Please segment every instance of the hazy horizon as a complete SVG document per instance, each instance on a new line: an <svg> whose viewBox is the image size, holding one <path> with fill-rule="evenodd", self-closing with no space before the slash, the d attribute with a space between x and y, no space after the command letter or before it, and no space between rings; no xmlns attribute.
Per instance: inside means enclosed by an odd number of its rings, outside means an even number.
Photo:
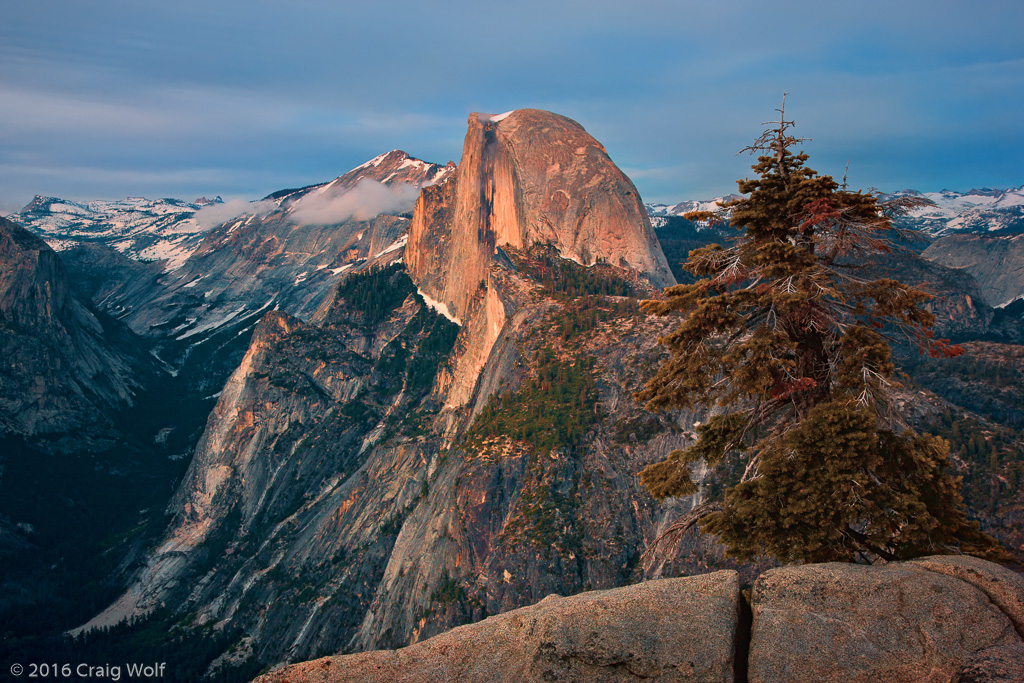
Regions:
<svg viewBox="0 0 1024 683"><path fill-rule="evenodd" d="M457 2L438 7L406 2L352 7L308 1L285 7L267 2L143 6L118 0L52 0L9 6L0 38L0 212L17 211L37 194L77 200L215 196L257 199L277 190L327 181L391 148L440 164L459 159L467 114L534 107L566 115L581 123L633 180L645 201L658 204L734 193L736 179L749 175L750 157L735 154L756 136L788 90L787 117L795 120L813 169L838 176L848 162L851 187L931 191L1021 187L1024 134L1018 120L1024 96L1024 43L1018 37L1024 6L1008 2L869 2L843 7L786 1L768 10L748 0L706 6L697 3L527 2L510 6Z"/></svg>

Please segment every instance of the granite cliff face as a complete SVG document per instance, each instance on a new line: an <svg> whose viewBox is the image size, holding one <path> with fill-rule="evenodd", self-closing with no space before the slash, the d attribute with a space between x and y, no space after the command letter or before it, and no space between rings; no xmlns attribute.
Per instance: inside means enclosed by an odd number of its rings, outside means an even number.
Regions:
<svg viewBox="0 0 1024 683"><path fill-rule="evenodd" d="M1024 235L953 234L942 237L931 244L922 254L924 258L947 267L962 270L973 276L983 288L986 302L991 306L1003 306L1024 296L1024 272L1018 264L1024 263Z"/></svg>
<svg viewBox="0 0 1024 683"><path fill-rule="evenodd" d="M36 629L60 627L60 618L81 619L96 599L109 600L114 590L107 583L121 561L141 552L145 513L155 500L160 506L181 472L170 458L182 442L159 420L171 421L179 433L189 434L189 419L166 393L169 376L150 354L147 342L94 306L82 294L60 255L25 228L0 219L0 540L3 569L0 574L0 623L4 624L3 644L22 642Z"/></svg>
<svg viewBox="0 0 1024 683"><path fill-rule="evenodd" d="M0 372L0 433L27 436L60 432L106 421L104 415L131 404L135 392L154 371L154 365L117 325L98 314L72 291L65 267L55 252L36 236L17 225L0 218L0 356L4 359Z"/></svg>
<svg viewBox="0 0 1024 683"><path fill-rule="evenodd" d="M91 624L101 625L166 604L197 615L198 621L241 626L254 640L254 651L265 662L301 659L320 653L401 645L478 618L532 602L546 594L620 585L639 573L639 552L673 506L659 507L641 492L634 473L684 441L683 428L672 419L645 416L630 398L649 359L659 356L655 338L665 325L639 316L629 298L602 298L603 315L573 332L566 304L541 293L524 257L517 270L503 264L493 277L522 298L480 376L474 407L445 410L444 378L467 345L461 328L431 310L399 267L351 277L312 325L275 313L262 321L247 355L223 391L184 482L170 508L176 521L130 592ZM512 395L525 384L534 388L541 429L562 430L556 420L573 420L580 400L587 406L583 429L564 445L471 433L473 412L485 412L488 390ZM358 291L388 292L389 302L379 316L362 312ZM537 381L553 372L581 394L561 395L557 385L544 388ZM557 355L550 344L565 326L570 335Z"/></svg>
<svg viewBox="0 0 1024 683"><path fill-rule="evenodd" d="M453 316L462 318L479 285L486 282L487 268L498 247L526 248L540 244L552 244L560 256L588 266L600 261L635 270L657 288L675 284L639 196L631 181L611 162L604 148L573 120L548 112L524 109L497 116L471 114L461 160L453 177L438 186L426 188L417 201L407 256L410 274L425 293L448 307Z"/></svg>
<svg viewBox="0 0 1024 683"><path fill-rule="evenodd" d="M677 557L645 566L640 555L655 535L696 502L695 498L656 503L640 488L636 473L691 440L695 414L648 414L631 397L663 355L657 340L675 321L645 317L636 303L673 279L634 190L580 126L550 113L523 110L496 117L473 115L459 169L435 173L419 195L411 222L399 215L302 229L291 219L307 200L319 211L332 204L328 185L274 194L271 212L227 223L209 235L225 246L192 257L216 259L235 248L245 262L299 267L292 282L277 282L281 310L263 315L250 344L219 398L185 478L168 509L172 523L123 598L88 624L97 627L164 606L193 623L244 635L231 649L266 664L408 645L449 629L536 602L552 592L567 595L633 583L649 574L665 576L722 567L722 550L707 538L688 537ZM959 323L970 328L980 309L964 298L960 305ZM199 267L179 288L200 292L210 286ZM177 334L202 334L204 325L187 316ZM261 286L239 269L237 291ZM361 168L383 173L384 157ZM214 270L231 272L228 255ZM332 236L327 246L318 246L317 233ZM287 313L315 311L306 321ZM740 567L748 578L760 568Z"/></svg>
<svg viewBox="0 0 1024 683"><path fill-rule="evenodd" d="M417 201L405 257L411 276L424 295L444 306L445 312L455 320L473 320L478 331L454 371L450 405L461 406L468 402L477 376L509 315L504 294L490 276L491 261L504 256L502 249L527 249L536 245L550 245L560 257L588 266L601 262L634 271L657 289L675 283L638 193L630 180L613 164L603 147L573 120L548 112L523 108L498 116L471 114L461 160L455 173L444 182L424 189Z"/></svg>

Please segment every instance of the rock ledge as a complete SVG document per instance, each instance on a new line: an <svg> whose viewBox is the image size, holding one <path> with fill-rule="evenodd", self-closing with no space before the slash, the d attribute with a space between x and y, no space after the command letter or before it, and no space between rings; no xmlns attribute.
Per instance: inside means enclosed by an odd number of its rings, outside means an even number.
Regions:
<svg viewBox="0 0 1024 683"><path fill-rule="evenodd" d="M747 620L737 574L732 571L648 582L617 589L585 593L566 598L550 596L539 603L452 630L406 648L332 657L289 666L256 679L262 683L369 681L723 681L748 680L752 683L798 682L947 683L951 681L996 683L1024 681L1024 643L1017 629L1024 620L1024 578L998 565L971 557L933 556L904 563L870 566L837 563L783 567L761 574L752 590L752 625Z"/></svg>

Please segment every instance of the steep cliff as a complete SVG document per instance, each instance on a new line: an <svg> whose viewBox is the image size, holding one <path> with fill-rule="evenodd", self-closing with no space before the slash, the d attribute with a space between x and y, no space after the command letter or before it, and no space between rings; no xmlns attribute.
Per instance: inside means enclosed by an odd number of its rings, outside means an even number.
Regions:
<svg viewBox="0 0 1024 683"><path fill-rule="evenodd" d="M108 413L131 404L135 390L154 373L153 364L121 328L99 315L72 291L65 268L56 253L39 238L17 225L0 218L0 356L4 359L0 372L0 434L30 435L52 433L104 422Z"/></svg>
<svg viewBox="0 0 1024 683"><path fill-rule="evenodd" d="M159 531L160 510L183 469L180 454L199 425L168 387L170 377L150 354L147 342L79 296L61 256L27 230L0 219L0 531L0 623L4 624L0 646L10 655L9 647L24 648L42 634L58 632L84 620L123 589L124 568L142 553L147 534Z"/></svg>
<svg viewBox="0 0 1024 683"><path fill-rule="evenodd" d="M659 355L655 337L666 326L638 315L632 298L599 296L554 299L537 281L546 267L563 265L558 257L515 254L517 266L494 264L493 280L522 297L481 373L474 406L445 410L444 380L466 347L466 332L429 308L400 268L350 276L313 326L275 312L262 321L245 358L223 391L186 477L170 509L177 519L131 591L91 624L101 625L166 604L209 622L240 626L254 638L257 657L268 662L305 658L319 653L404 644L479 617L529 603L548 593L620 585L638 574L639 553L666 513L640 491L634 473L684 441L683 429L672 419L645 416L629 397L650 359ZM503 437L496 401L487 391L499 391L510 405L533 405L539 412L514 418L526 440ZM571 263L575 277L594 277L596 272ZM376 308L359 304L384 293L387 300Z"/></svg>
<svg viewBox="0 0 1024 683"><path fill-rule="evenodd" d="M75 203L57 200L35 201L23 214L38 232L64 249L56 253L25 232L32 262L3 262L4 311L0 342L8 366L0 371L0 551L16 553L0 570L0 623L4 623L4 644L49 637L83 623L122 592L167 523L162 514L187 465L224 383L243 358L256 323L273 308L309 317L346 274L372 263L386 263L400 257L409 216L419 184L439 179L452 170L393 150L330 182L295 190L247 206L245 214L218 226L199 226L194 215L205 208L173 200ZM46 324L26 327L39 311L54 313ZM215 203L207 209L222 217L231 208Z"/></svg>
<svg viewBox="0 0 1024 683"><path fill-rule="evenodd" d="M469 117L462 157L456 172L444 182L424 189L416 203L405 259L411 276L425 296L441 304L454 320L474 320L477 332L454 370L449 405L462 406L469 400L477 376L509 315L502 290L490 281L490 265L502 248L527 249L535 245L551 245L559 256L587 266L602 262L634 271L657 289L675 283L635 186L609 159L604 148L575 121L546 111L523 109L496 116L473 114Z"/></svg>
<svg viewBox="0 0 1024 683"><path fill-rule="evenodd" d="M341 243L364 246L328 266L339 274L308 321L275 311L264 316L243 359L221 394L187 474L168 510L174 520L129 591L89 625L103 625L164 606L190 623L245 634L234 649L267 664L411 644L451 628L536 602L552 592L566 595L630 584L644 577L643 549L666 525L691 508L698 498L655 502L637 483L639 470L689 442L697 414L644 412L632 396L664 355L657 341L676 321L646 317L637 304L672 279L634 189L578 124L552 114L524 110L497 117L472 115L459 169L421 191L405 242L398 223L381 225L381 240L342 223L333 227ZM665 576L723 565L721 549L707 538L688 538L678 557L650 565L651 573ZM240 244L264 245L256 226L276 213L226 226L219 240L241 231ZM314 191L308 188L276 196L281 217ZM968 326L977 312L967 300L955 303ZM313 287L311 276L293 286Z"/></svg>
<svg viewBox="0 0 1024 683"><path fill-rule="evenodd" d="M411 276L429 296L447 305L454 317L463 317L477 287L486 280L487 267L498 247L508 246L521 249L538 244L552 244L560 255L588 266L600 261L638 271L657 288L674 283L639 196L631 181L613 164L604 148L575 121L549 112L525 109L498 116L470 115L462 158L453 177L438 186L426 188L417 201L407 258Z"/></svg>
<svg viewBox="0 0 1024 683"><path fill-rule="evenodd" d="M942 237L931 244L923 253L924 258L950 268L961 269L974 277L981 286L985 300L991 306L1005 305L1024 295L1024 272L1019 265L1024 261L1024 235L953 234Z"/></svg>

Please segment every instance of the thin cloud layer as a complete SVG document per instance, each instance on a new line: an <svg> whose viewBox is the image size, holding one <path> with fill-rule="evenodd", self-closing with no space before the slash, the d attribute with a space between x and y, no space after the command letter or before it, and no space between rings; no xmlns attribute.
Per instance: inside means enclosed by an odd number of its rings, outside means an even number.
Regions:
<svg viewBox="0 0 1024 683"><path fill-rule="evenodd" d="M938 189L1020 185L1024 140L1019 113L1024 104L1024 43L1019 36L1024 3L999 0L978 4L954 0L842 3L783 0L769 8L750 0L720 3L523 0L516 13L466 0L444 3L298 3L294 8L257 0L240 9L230 2L127 3L108 0L6 3L0 39L0 201L22 206L36 193L82 199L144 195L187 197L220 194L253 197L321 182L385 150L398 148L439 163L458 158L468 112L538 107L576 119L605 146L616 164L637 170L637 187L645 200L666 201L730 193L752 160L732 156L760 133L759 122L774 118L783 90L791 94L786 106L818 171L840 173L848 159L855 187ZM190 169L208 169L217 177L168 175Z"/></svg>
<svg viewBox="0 0 1024 683"><path fill-rule="evenodd" d="M210 229L239 216L248 215L260 215L268 213L278 207L275 202L268 200L263 200L255 202L251 202L240 199L232 199L223 203L211 204L202 207L194 214L194 218L203 229Z"/></svg>
<svg viewBox="0 0 1024 683"><path fill-rule="evenodd" d="M350 219L367 220L383 213L402 213L412 210L420 189L415 185L406 184L386 185L373 180L364 178L359 181L354 188L340 195L310 193L298 200L292 207L291 218L296 223L310 225L326 225L343 222Z"/></svg>

